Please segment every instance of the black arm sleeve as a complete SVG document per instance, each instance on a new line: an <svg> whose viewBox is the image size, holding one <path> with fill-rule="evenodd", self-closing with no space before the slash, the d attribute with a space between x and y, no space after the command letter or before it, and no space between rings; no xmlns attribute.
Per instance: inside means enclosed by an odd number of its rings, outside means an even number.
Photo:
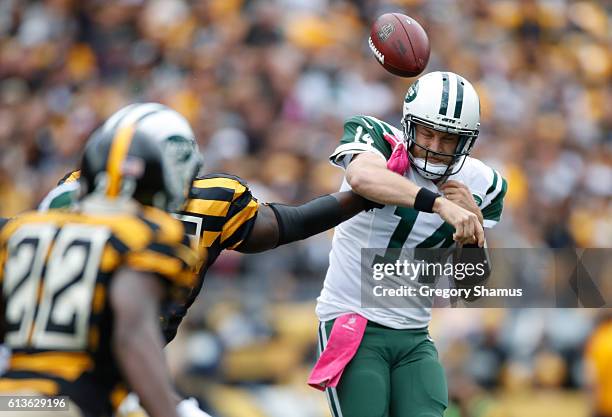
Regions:
<svg viewBox="0 0 612 417"><path fill-rule="evenodd" d="M275 203L269 204L275 215L278 222L279 232L279 238L277 246L295 241L304 239L322 232L335 226L348 218L345 214L339 201L331 195L326 195L315 199L303 205L296 207Z"/></svg>
<svg viewBox="0 0 612 417"><path fill-rule="evenodd" d="M278 242L276 246L308 238L336 226L346 220L363 210L369 208L369 201L358 197L358 200L353 198L349 203L340 201L332 195L324 195L300 206L294 207L276 203L269 204L276 217L278 224Z"/></svg>
<svg viewBox="0 0 612 417"><path fill-rule="evenodd" d="M304 239L329 229L365 210L370 210L384 206L373 202L351 191L342 191L333 194L320 197L296 207L275 203L266 204L272 209L278 225L278 241L274 247L295 241Z"/></svg>

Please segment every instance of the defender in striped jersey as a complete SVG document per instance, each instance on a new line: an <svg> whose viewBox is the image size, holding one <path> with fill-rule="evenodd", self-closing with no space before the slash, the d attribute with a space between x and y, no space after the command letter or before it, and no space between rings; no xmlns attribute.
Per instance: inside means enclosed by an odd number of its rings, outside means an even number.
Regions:
<svg viewBox="0 0 612 417"><path fill-rule="evenodd" d="M197 269L199 277L187 299L182 303L176 304L162 315L163 330L168 344L175 336L179 325L201 290L206 272L223 250L235 250L246 253L254 253L272 249L280 245L303 239L329 229L360 212L373 207L373 203L350 191L345 191L323 196L296 207L273 203L260 204L252 195L246 183L238 177L225 174L211 174L196 177L189 192L189 197L184 209L175 211L174 216L183 222L187 232L202 258ZM39 210L43 211L71 206L78 200L80 171L73 171L68 173L40 204ZM186 120L174 112L174 118L181 117L181 123L153 114L146 120L150 129L171 138L177 136L189 138L195 144L194 136ZM113 125L117 119L127 114L141 111L157 104L141 104L129 106L117 112L105 125Z"/></svg>
<svg viewBox="0 0 612 417"><path fill-rule="evenodd" d="M159 311L183 299L194 285L193 270L199 257L191 248L182 224L164 210L180 208L186 200L189 187L200 165L197 154L178 159L166 158L170 149L155 132L147 131L144 119L160 107L127 117L112 128L97 132L88 142L82 161L84 193L78 206L66 211L32 212L20 215L5 224L0 233L0 272L2 339L13 350L8 369L0 379L0 392L6 395L68 395L67 410L50 410L21 411L15 414L26 416L89 417L111 416L130 388L139 395L150 417L185 417L185 402L177 398L164 363L161 336L158 319Z"/></svg>
<svg viewBox="0 0 612 417"><path fill-rule="evenodd" d="M469 156L479 131L480 108L477 93L467 80L452 72L433 72L422 77L409 88L404 103L403 131L385 122L369 116L355 116L346 121L340 144L330 158L332 163L346 169L346 177L340 190L351 190L386 206L369 212L361 213L338 226L334 235L329 267L321 294L317 301L316 312L321 322L319 337L321 349L325 349L335 318L355 312L369 321L358 351L346 368L337 388L327 388L333 416L370 417L386 416L393 417L417 416L441 417L447 404L446 381L433 343L428 335L432 301L407 297L404 308L368 308L361 305L361 248L446 248L456 244L483 244L482 226L490 228L500 221L507 184L500 174L480 161ZM411 162L398 173L390 171L389 161L403 154ZM417 287L422 284L407 279L405 285Z"/></svg>

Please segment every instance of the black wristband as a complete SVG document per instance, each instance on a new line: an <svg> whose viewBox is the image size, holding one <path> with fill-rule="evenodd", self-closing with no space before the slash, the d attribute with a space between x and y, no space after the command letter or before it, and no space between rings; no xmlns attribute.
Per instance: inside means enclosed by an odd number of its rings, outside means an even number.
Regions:
<svg viewBox="0 0 612 417"><path fill-rule="evenodd" d="M433 206L435 202L436 198L441 197L440 193L433 192L424 187L422 187L418 192L415 198L414 209L422 212L433 213Z"/></svg>
<svg viewBox="0 0 612 417"><path fill-rule="evenodd" d="M384 207L384 205L365 198L363 198L364 202L365 202L365 206L364 210L367 211L369 211L375 209L380 209Z"/></svg>

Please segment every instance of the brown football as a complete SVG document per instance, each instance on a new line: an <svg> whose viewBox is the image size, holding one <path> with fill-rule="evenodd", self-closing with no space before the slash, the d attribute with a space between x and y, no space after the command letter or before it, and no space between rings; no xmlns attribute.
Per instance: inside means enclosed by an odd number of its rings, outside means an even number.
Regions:
<svg viewBox="0 0 612 417"><path fill-rule="evenodd" d="M380 16L373 24L368 42L371 50L378 61L385 69L393 74L404 77L414 77L420 74L428 64L430 53L430 44L427 34L420 24L409 16L398 13L388 13Z"/></svg>

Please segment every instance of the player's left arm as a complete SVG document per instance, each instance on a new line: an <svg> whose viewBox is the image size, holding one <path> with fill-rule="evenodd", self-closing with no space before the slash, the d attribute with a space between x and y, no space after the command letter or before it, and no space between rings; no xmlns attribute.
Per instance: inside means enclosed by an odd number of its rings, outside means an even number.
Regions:
<svg viewBox="0 0 612 417"><path fill-rule="evenodd" d="M345 191L319 197L299 206L292 206L276 203L267 203L259 206L259 210L250 234L236 250L246 253L254 253L269 250L281 245L308 238L331 228L361 212L374 207L372 202L350 191Z"/></svg>

